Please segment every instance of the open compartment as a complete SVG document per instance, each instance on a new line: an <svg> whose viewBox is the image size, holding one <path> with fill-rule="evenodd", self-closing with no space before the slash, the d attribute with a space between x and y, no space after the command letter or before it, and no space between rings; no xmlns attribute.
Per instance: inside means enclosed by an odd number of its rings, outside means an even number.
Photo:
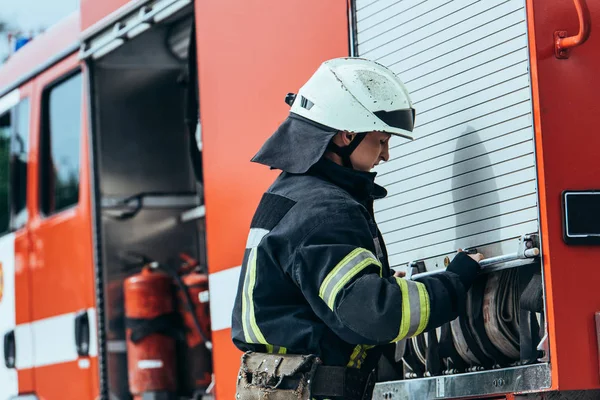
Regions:
<svg viewBox="0 0 600 400"><path fill-rule="evenodd" d="M204 335L202 341L210 337L208 302L200 127L198 122L196 96L196 73L188 71L189 48L193 22L192 6L185 7L165 17L168 6L162 11L159 3L153 7L143 7L90 40L89 63L92 90L93 140L95 163L98 257L102 319L104 326L100 329L105 349L103 371L111 395L119 399L138 398L141 388L150 393L169 392L167 398L201 398L211 382L211 366L210 345L198 344L196 349L190 342L190 331L195 329L194 320L187 314L190 298L204 309L204 321L199 321ZM176 338L176 352L167 359L152 359L151 354L160 343L143 344L146 354L141 354L137 343L131 344L136 330L143 338L156 332ZM141 279L128 286L128 278L135 276L142 279L160 277L168 280L163 298L157 301L152 290L141 289ZM149 312L153 300L157 309L166 308L161 315L143 318L134 313ZM202 282L190 283L191 270ZM130 288L136 297L135 301L127 298ZM132 313L126 306L137 301ZM186 286L188 297L186 301L182 286Z"/></svg>
<svg viewBox="0 0 600 400"><path fill-rule="evenodd" d="M386 242L391 268L403 270L414 277L443 271L460 248L484 253L483 272L467 296L467 315L438 329L399 344L386 376L389 382L376 385L375 398L453 398L534 390L541 391L550 387L550 359L546 320L540 233L538 187L526 7L525 0L498 2L432 2L355 0L353 15L355 54L378 62L390 68L404 82L416 110L414 141L391 140L390 161L378 166L376 181L388 190L388 197L375 202L376 219Z"/></svg>

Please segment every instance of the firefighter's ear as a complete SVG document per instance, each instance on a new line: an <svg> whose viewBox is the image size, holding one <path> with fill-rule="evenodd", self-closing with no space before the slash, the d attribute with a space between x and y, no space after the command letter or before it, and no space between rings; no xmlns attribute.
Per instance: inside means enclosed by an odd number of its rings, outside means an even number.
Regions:
<svg viewBox="0 0 600 400"><path fill-rule="evenodd" d="M332 140L333 143L340 147L345 147L349 145L355 139L357 134L355 133L350 132L346 131L338 131Z"/></svg>
<svg viewBox="0 0 600 400"><path fill-rule="evenodd" d="M354 133L348 132L344 131L346 132L342 132L342 136L343 144L346 146L350 144L354 139L356 136L356 134Z"/></svg>

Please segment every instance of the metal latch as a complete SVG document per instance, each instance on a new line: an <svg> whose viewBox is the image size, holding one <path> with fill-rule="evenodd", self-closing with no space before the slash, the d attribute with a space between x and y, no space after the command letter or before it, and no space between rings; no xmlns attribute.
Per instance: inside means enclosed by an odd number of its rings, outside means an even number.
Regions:
<svg viewBox="0 0 600 400"><path fill-rule="evenodd" d="M543 352L543 355L539 358L538 359L539 362L548 362L550 361L550 357L549 355L550 351L548 339L548 334L546 329L544 336L540 341L540 342L536 348L537 351Z"/></svg>
<svg viewBox="0 0 600 400"><path fill-rule="evenodd" d="M78 356L89 356L90 340L90 325L87 310L80 310L75 316L75 343L76 349Z"/></svg>

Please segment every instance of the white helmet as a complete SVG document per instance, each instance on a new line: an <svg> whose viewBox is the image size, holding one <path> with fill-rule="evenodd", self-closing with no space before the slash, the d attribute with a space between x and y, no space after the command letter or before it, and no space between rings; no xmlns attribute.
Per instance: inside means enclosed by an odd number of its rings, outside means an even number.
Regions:
<svg viewBox="0 0 600 400"><path fill-rule="evenodd" d="M288 94L286 101L291 107L289 115L276 131L263 145L251 161L292 173L303 173L320 160L327 150L337 153L341 158L344 166L352 168L351 154L370 131L380 131L411 139L415 115L409 95L403 83L387 68L373 61L360 58L336 58L323 63L297 94ZM331 140L340 130L357 134L349 145L340 147Z"/></svg>
<svg viewBox="0 0 600 400"><path fill-rule="evenodd" d="M291 103L291 112L323 125L339 131L358 132L382 131L412 140L415 112L407 90L404 85L394 73L379 63L361 58L336 58L323 63L299 91L297 95L288 98L288 103Z"/></svg>

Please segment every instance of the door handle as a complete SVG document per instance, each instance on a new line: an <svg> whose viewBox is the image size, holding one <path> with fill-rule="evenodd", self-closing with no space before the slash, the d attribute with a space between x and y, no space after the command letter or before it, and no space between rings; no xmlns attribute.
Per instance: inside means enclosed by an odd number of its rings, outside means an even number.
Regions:
<svg viewBox="0 0 600 400"><path fill-rule="evenodd" d="M89 356L90 338L90 332L89 319L88 315L87 310L82 310L77 313L75 317L75 343L78 356Z"/></svg>
<svg viewBox="0 0 600 400"><path fill-rule="evenodd" d="M578 15L579 25L579 33L576 35L567 37L567 31L554 31L555 53L556 58L561 59L565 59L569 57L568 50L577 46L581 45L589 38L591 31L591 16L585 0L573 0Z"/></svg>
<svg viewBox="0 0 600 400"><path fill-rule="evenodd" d="M4 335L4 361L6 368L10 369L15 368L16 364L16 345L14 329Z"/></svg>

